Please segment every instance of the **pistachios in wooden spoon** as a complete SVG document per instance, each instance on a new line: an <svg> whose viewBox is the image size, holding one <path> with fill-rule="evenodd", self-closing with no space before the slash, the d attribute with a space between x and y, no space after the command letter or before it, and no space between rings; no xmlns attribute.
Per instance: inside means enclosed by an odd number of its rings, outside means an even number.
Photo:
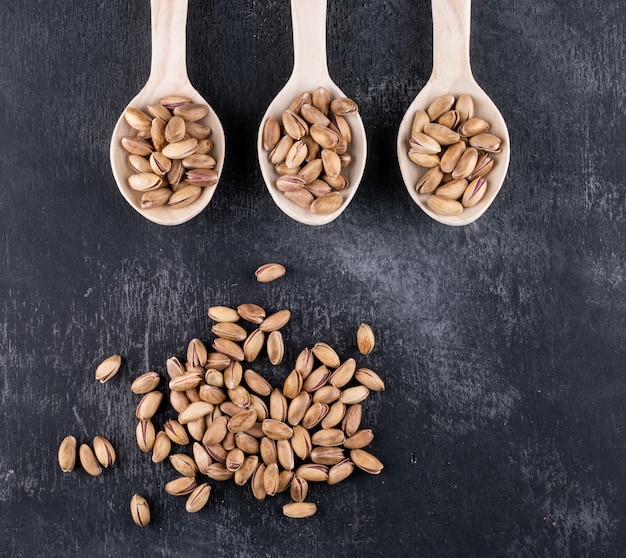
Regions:
<svg viewBox="0 0 626 558"><path fill-rule="evenodd" d="M294 49L294 67L291 77L269 106L261 122L257 143L259 162L267 188L275 202L282 211L299 222L310 225L324 225L336 219L345 209L355 194L363 175L367 151L365 131L356 103L347 97L331 79L328 70L326 52L326 0L291 0Z"/></svg>
<svg viewBox="0 0 626 558"><path fill-rule="evenodd" d="M112 170L120 192L132 207L147 219L162 225L176 225L187 221L199 214L209 203L214 193L222 171L225 153L225 140L222 125L214 111L190 83L186 66L186 24L188 0L151 0L152 32L152 58L150 75L144 87L131 101L119 119L112 135L110 154ZM142 127L141 120L147 117L150 126ZM162 140L154 140L158 135Z"/></svg>
<svg viewBox="0 0 626 558"><path fill-rule="evenodd" d="M444 224L456 226L469 224L479 218L489 207L499 192L507 172L510 156L509 136L506 124L498 108L476 82L471 72L469 52L471 0L432 0L433 24L433 70L428 82L409 107L400 125L397 143L397 149L401 172L407 189L413 199L430 217Z"/></svg>

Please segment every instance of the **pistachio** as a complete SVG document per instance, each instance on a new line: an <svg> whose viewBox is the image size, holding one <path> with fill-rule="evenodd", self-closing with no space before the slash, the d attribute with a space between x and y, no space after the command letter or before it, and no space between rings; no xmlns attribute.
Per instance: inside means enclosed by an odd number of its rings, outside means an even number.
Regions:
<svg viewBox="0 0 626 558"><path fill-rule="evenodd" d="M456 179L458 180L453 180L437 188L436 192L437 196L443 197L448 199L457 200L462 197L467 187L468 183L466 179Z"/></svg>
<svg viewBox="0 0 626 558"><path fill-rule="evenodd" d="M410 138L409 142L410 148L419 153L430 155L436 155L442 151L441 145L432 137L424 133L418 132Z"/></svg>
<svg viewBox="0 0 626 558"><path fill-rule="evenodd" d="M291 317L291 313L288 309L284 309L273 314L265 318L263 322L259 325L259 329L265 332L269 332L282 329L289 321ZM274 274L278 274L278 271L275 271ZM279 265L277 264L268 264L271 265Z"/></svg>
<svg viewBox="0 0 626 558"><path fill-rule="evenodd" d="M460 126L458 131L460 135L466 137L470 137L485 133L489 131L491 126L488 122L480 118L473 117L469 119Z"/></svg>
<svg viewBox="0 0 626 558"><path fill-rule="evenodd" d="M169 383L169 388L173 391L184 391L197 387L204 379L203 369L199 368L194 368L174 377Z"/></svg>
<svg viewBox="0 0 626 558"><path fill-rule="evenodd" d="M375 372L370 369L366 368L359 368L355 373L355 378L358 382L372 391L383 391L385 387L383 380Z"/></svg>
<svg viewBox="0 0 626 558"><path fill-rule="evenodd" d="M273 463L277 463L278 459L276 441L266 436L264 436L260 441L259 447L260 453L261 458L266 465L269 465Z"/></svg>
<svg viewBox="0 0 626 558"><path fill-rule="evenodd" d="M350 126L346 118L340 115L334 114L334 121L342 139L348 144L352 142L352 134Z"/></svg>
<svg viewBox="0 0 626 558"><path fill-rule="evenodd" d="M493 134L487 133L481 133L470 138L470 145L475 148L480 149L489 153L501 153L501 139Z"/></svg>
<svg viewBox="0 0 626 558"><path fill-rule="evenodd" d="M317 403L318 402L328 404L333 403L341 397L341 391L334 386L330 385L325 385L315 392L313 396L313 402Z"/></svg>
<svg viewBox="0 0 626 558"><path fill-rule="evenodd" d="M315 402L309 407L304 416L302 420L302 426L308 429L312 429L321 422L328 412L329 408L328 404L320 402Z"/></svg>
<svg viewBox="0 0 626 558"><path fill-rule="evenodd" d="M323 162L321 158L315 158L302 167L297 176L302 179L304 185L312 182L318 178L324 169Z"/></svg>
<svg viewBox="0 0 626 558"><path fill-rule="evenodd" d="M154 425L150 420L140 420L137 425L136 430L136 437L138 445L141 451L145 453L151 452L154 446L156 437Z"/></svg>
<svg viewBox="0 0 626 558"><path fill-rule="evenodd" d="M152 450L152 461L155 463L159 463L165 460L169 456L171 449L171 440L164 431L159 431L156 435Z"/></svg>
<svg viewBox="0 0 626 558"><path fill-rule="evenodd" d="M184 172L184 168L180 159L176 159L171 161L171 168L167 175L167 180L172 187L179 185L183 177Z"/></svg>
<svg viewBox="0 0 626 558"><path fill-rule="evenodd" d="M240 318L239 313L235 310L231 308L223 306L213 306L208 309L208 316L213 320L217 322L237 322Z"/></svg>
<svg viewBox="0 0 626 558"><path fill-rule="evenodd" d="M284 161L292 146L294 142L293 138L288 135L284 135L278 142L275 146L270 152L269 157L270 162L274 164L278 164Z"/></svg>
<svg viewBox="0 0 626 558"><path fill-rule="evenodd" d="M231 361L229 357L219 352L208 353L206 367L214 369L219 371L224 370L228 366Z"/></svg>
<svg viewBox="0 0 626 558"><path fill-rule="evenodd" d="M481 177L477 177L468 185L463 195L462 204L465 207L474 207L483 197L487 188L487 181Z"/></svg>
<svg viewBox="0 0 626 558"><path fill-rule="evenodd" d="M252 362L256 359L264 344L265 340L265 333L260 329L256 329L248 336L243 345L243 351L245 362Z"/></svg>
<svg viewBox="0 0 626 558"><path fill-rule="evenodd" d="M269 333L267 340L267 351L268 357L270 361L273 365L277 365L281 363L284 355L284 343L282 335L280 331L276 330Z"/></svg>
<svg viewBox="0 0 626 558"><path fill-rule="evenodd" d="M304 460L308 458L312 450L312 441L308 430L300 425L295 425L293 428L293 434L290 442L295 453L300 459Z"/></svg>
<svg viewBox="0 0 626 558"><path fill-rule="evenodd" d="M300 477L308 481L313 482L326 482L328 479L328 467L324 465L318 464L303 464L298 467L295 471L295 475Z"/></svg>
<svg viewBox="0 0 626 558"><path fill-rule="evenodd" d="M282 118L283 126L287 134L296 141L300 140L309 132L309 128L305 120L293 111L288 109L283 113Z"/></svg>
<svg viewBox="0 0 626 558"><path fill-rule="evenodd" d="M428 194L433 192L439 185L443 179L444 174L439 167L433 167L428 170L420 179L417 183L415 187L417 192L421 194Z"/></svg>
<svg viewBox="0 0 626 558"><path fill-rule="evenodd" d="M236 387L228 390L228 394L230 401L238 407L243 408L248 408L250 401L250 393L242 386L240 385Z"/></svg>
<svg viewBox="0 0 626 558"><path fill-rule="evenodd" d="M257 455L250 455L245 458L243 463L239 469L234 473L234 480L237 485L241 486L248 482L254 473L257 467L258 467L259 459Z"/></svg>
<svg viewBox="0 0 626 558"><path fill-rule="evenodd" d="M257 419L257 412L253 409L249 409L247 410L242 410L232 416L228 422L228 430L231 432L246 432L253 426Z"/></svg>
<svg viewBox="0 0 626 558"><path fill-rule="evenodd" d="M363 448L367 446L373 441L374 437L373 433L371 429L366 429L358 431L344 441L343 446L348 449L358 449Z"/></svg>
<svg viewBox="0 0 626 558"><path fill-rule="evenodd" d="M361 449L354 449L350 451L350 458L355 465L366 472L372 474L379 474L383 468L383 464L373 455Z"/></svg>
<svg viewBox="0 0 626 558"><path fill-rule="evenodd" d="M178 95L169 95L161 98L159 101L160 104L169 109L174 109L177 107L192 103L190 99L186 97Z"/></svg>
<svg viewBox="0 0 626 558"><path fill-rule="evenodd" d="M274 117L269 117L265 122L263 129L262 142L264 149L268 151L272 151L280 139L280 135L281 131L279 121Z"/></svg>
<svg viewBox="0 0 626 558"><path fill-rule="evenodd" d="M425 125L424 130L425 134L433 138L442 146L446 146L454 144L460 141L460 135L447 127L436 123L430 123Z"/></svg>
<svg viewBox="0 0 626 558"><path fill-rule="evenodd" d="M279 388L275 388L270 395L270 417L277 421L285 421L287 416L288 406L287 401L285 396Z"/></svg>
<svg viewBox="0 0 626 558"><path fill-rule="evenodd" d="M206 475L213 480L220 481L228 480L234 477L234 473L227 469L224 463L214 463L209 465L206 472Z"/></svg>
<svg viewBox="0 0 626 558"><path fill-rule="evenodd" d="M294 502L303 502L306 498L308 491L308 482L304 479L298 476L294 476L290 484L290 496Z"/></svg>
<svg viewBox="0 0 626 558"><path fill-rule="evenodd" d="M314 197L317 198L330 194L333 190L329 184L323 180L317 179L310 183L305 186L306 189L313 194Z"/></svg>
<svg viewBox="0 0 626 558"><path fill-rule="evenodd" d="M248 335L245 329L237 324L230 322L218 322L212 326L211 330L216 336L237 342L244 341Z"/></svg>
<svg viewBox="0 0 626 558"><path fill-rule="evenodd" d="M463 94L458 97L455 104L455 108L459 115L459 121L461 124L472 118L474 115L474 104L471 95Z"/></svg>
<svg viewBox="0 0 626 558"><path fill-rule="evenodd" d="M351 387L344 390L339 400L346 405L350 405L362 402L364 400L368 397L370 391L367 387L363 385L358 385L360 386Z"/></svg>
<svg viewBox="0 0 626 558"><path fill-rule="evenodd" d="M235 435L235 442L237 447L247 454L257 454L260 449L260 443L256 438L245 432L240 432Z"/></svg>
<svg viewBox="0 0 626 558"><path fill-rule="evenodd" d="M287 422L292 426L299 424L303 419L311 404L311 395L307 392L301 392L290 402L287 415ZM299 372L294 370L292 373L294 372L299 375Z"/></svg>
<svg viewBox="0 0 626 558"><path fill-rule="evenodd" d="M244 452L239 448L235 447L228 451L226 458L225 465L228 470L234 473L236 471L241 467L245 459Z"/></svg>
<svg viewBox="0 0 626 558"><path fill-rule="evenodd" d="M408 156L411 161L420 166L428 168L438 167L440 163L440 157L434 154L427 154L414 150L416 149L411 148L408 152Z"/></svg>
<svg viewBox="0 0 626 558"><path fill-rule="evenodd" d="M324 364L310 373L306 378L303 383L303 389L308 392L313 392L319 389L325 385L328 381L330 377L330 372ZM318 347L318 354L320 351ZM319 359L319 355L317 358Z"/></svg>
<svg viewBox="0 0 626 558"><path fill-rule="evenodd" d="M214 405L204 401L199 401L197 402L193 402L182 411L179 413L178 420L180 424L184 425L195 421L212 413Z"/></svg>
<svg viewBox="0 0 626 558"><path fill-rule="evenodd" d="M186 169L214 169L217 163L215 159L211 156L207 154L203 154L196 152L196 153L187 157L182 160L182 166Z"/></svg>
<svg viewBox="0 0 626 558"><path fill-rule="evenodd" d="M356 102L351 99L347 98L338 98L331 101L330 106L330 111L337 115L349 115L354 114L358 112L358 106Z"/></svg>
<svg viewBox="0 0 626 558"><path fill-rule="evenodd" d="M163 154L170 159L177 159L181 160L195 153L198 146L198 140L195 138L184 139L184 140L171 143L164 147L162 151Z"/></svg>
<svg viewBox="0 0 626 558"><path fill-rule="evenodd" d="M375 343L375 337L372 328L368 324L362 323L359 327L357 333L357 343L360 354L369 354L373 350Z"/></svg>
<svg viewBox="0 0 626 558"><path fill-rule="evenodd" d="M321 446L313 449L311 453L311 459L315 464L334 465L342 461L345 457L343 449L336 447L325 447Z"/></svg>
<svg viewBox="0 0 626 558"><path fill-rule="evenodd" d="M306 91L300 94L294 98L289 107L289 110L297 114L299 114L302 106L305 104L311 104L312 100L312 96L310 92Z"/></svg>
<svg viewBox="0 0 626 558"><path fill-rule="evenodd" d="M454 106L455 99L453 95L444 95L435 99L426 110L428 116L431 122L437 119L443 114L452 108L453 104Z"/></svg>
<svg viewBox="0 0 626 558"><path fill-rule="evenodd" d="M313 125L309 128L309 132L313 140L322 148L331 149L338 145L340 138L339 134L327 126Z"/></svg>
<svg viewBox="0 0 626 558"><path fill-rule="evenodd" d="M323 429L314 433L311 438L313 445L328 447L329 446L337 446L342 444L345 440L345 433L340 429L333 428L331 429Z"/></svg>
<svg viewBox="0 0 626 558"><path fill-rule="evenodd" d="M345 415L346 410L346 406L343 402L339 401L335 401L330 407L325 417L322 419L321 424L322 428L333 428L341 423Z"/></svg>
<svg viewBox="0 0 626 558"><path fill-rule="evenodd" d="M344 459L329 469L327 481L329 485L333 485L338 483L344 480L351 475L354 470L354 463L349 459Z"/></svg>
<svg viewBox="0 0 626 558"><path fill-rule="evenodd" d="M327 89L323 87L317 87L311 94L311 104L321 112L322 114L327 115L329 111L331 102L331 97Z"/></svg>
<svg viewBox="0 0 626 558"><path fill-rule="evenodd" d="M143 192L141 199L141 206L143 209L147 209L161 206L166 204L172 194L172 191L166 188L158 188L160 189Z"/></svg>
<svg viewBox="0 0 626 558"><path fill-rule="evenodd" d="M302 140L297 140L292 146L287 154L285 159L285 163L288 168L299 168L302 163L304 162L308 152L308 148L306 143Z"/></svg>
<svg viewBox="0 0 626 558"><path fill-rule="evenodd" d="M205 117L208 113L208 106L204 104L189 103L187 104L181 105L174 108L173 111L174 115L180 117L185 121L194 122L200 120Z"/></svg>
<svg viewBox="0 0 626 558"><path fill-rule="evenodd" d="M317 342L311 350L315 357L316 357L326 366L333 368L337 368L340 364L340 360L335 350L329 345L325 343Z"/></svg>
<svg viewBox="0 0 626 558"><path fill-rule="evenodd" d="M322 149L321 153L321 157L323 165L324 170L327 175L332 178L337 178L341 171L342 166L341 161L338 154L334 151L327 149Z"/></svg>
<svg viewBox="0 0 626 558"><path fill-rule="evenodd" d="M172 442L178 445L187 445L190 441L187 433L183 425L181 425L177 420L171 419L165 422L163 429Z"/></svg>
<svg viewBox="0 0 626 558"><path fill-rule="evenodd" d="M148 105L147 110L150 115L154 118L159 118L166 122L172 117L172 114L169 109L168 109L159 103L154 103L156 104Z"/></svg>
<svg viewBox="0 0 626 558"><path fill-rule="evenodd" d="M239 345L234 342L227 339L220 338L216 338L213 342L213 346L215 350L219 352L224 354L234 360L240 361L244 361L244 351Z"/></svg>
<svg viewBox="0 0 626 558"><path fill-rule="evenodd" d="M315 125L328 126L330 122L329 118L322 112L317 108L309 104L304 103L300 110L300 114L307 123L311 125Z"/></svg>
<svg viewBox="0 0 626 558"><path fill-rule="evenodd" d="M302 189L295 191L291 191L285 192L285 197L297 204L298 206L303 207L308 209L311 205L315 199L311 193L304 189Z"/></svg>
<svg viewBox="0 0 626 558"><path fill-rule="evenodd" d="M224 371L223 376L224 384L227 389L232 390L239 386L243 377L243 367L239 361L233 360L235 361L231 361Z"/></svg>
<svg viewBox="0 0 626 558"><path fill-rule="evenodd" d="M240 316L245 320L252 323L257 324L262 323L266 316L265 310L261 307L255 304L248 303L238 306L237 310Z"/></svg>
<svg viewBox="0 0 626 558"><path fill-rule="evenodd" d="M93 441L93 447L95 455L98 461L103 467L107 468L115 463L116 457L116 453L111 443L107 439L102 436L96 436Z"/></svg>
<svg viewBox="0 0 626 558"><path fill-rule="evenodd" d="M123 137L121 141L122 146L129 154L133 154L143 156L148 156L155 150L147 141L140 139L132 137Z"/></svg>
<svg viewBox="0 0 626 558"><path fill-rule="evenodd" d="M102 472L102 468L95 455L92 449L89 445L85 444L81 444L79 450L79 456L81 465L86 472L90 475L95 477L100 475Z"/></svg>
<svg viewBox="0 0 626 558"><path fill-rule="evenodd" d="M267 496L264 486L264 477L266 469L266 465L263 463L259 463L254 472L251 478L251 486L254 497L259 500L263 500Z"/></svg>
<svg viewBox="0 0 626 558"><path fill-rule="evenodd" d="M478 160L479 155L477 149L473 147L468 147L460 158L456 166L452 172L452 177L455 179L467 178L475 168Z"/></svg>
<svg viewBox="0 0 626 558"><path fill-rule="evenodd" d="M463 140L449 146L449 147L441 157L440 166L440 170L442 173L451 173L457 165L459 160L465 151L467 146Z"/></svg>
<svg viewBox="0 0 626 558"><path fill-rule="evenodd" d="M346 408L346 413L342 422L342 429L346 434L346 436L350 437L356 433L359 429L361 423L362 415L362 406L359 404L352 404Z"/></svg>
<svg viewBox="0 0 626 558"><path fill-rule="evenodd" d="M343 387L350 382L356 370L356 362L352 357L342 364L330 375L329 380L330 384L338 388L342 388Z"/></svg>
<svg viewBox="0 0 626 558"><path fill-rule="evenodd" d="M175 470L185 477L194 477L198 472L198 468L193 458L185 454L177 453L179 454L174 454L169 457L170 464L174 467Z"/></svg>
<svg viewBox="0 0 626 558"><path fill-rule="evenodd" d="M317 507L315 503L309 502L294 502L283 505L283 514L288 517L293 518L304 518L312 516L317 512Z"/></svg>
<svg viewBox="0 0 626 558"><path fill-rule="evenodd" d="M76 438L70 435L64 438L59 447L58 454L58 462L60 467L63 472L71 472L74 468L76 462L77 442Z"/></svg>
<svg viewBox="0 0 626 558"><path fill-rule="evenodd" d="M163 394L157 391L146 393L137 406L135 416L141 420L147 420L153 417L161 403L163 396Z"/></svg>
<svg viewBox="0 0 626 558"><path fill-rule="evenodd" d="M467 178L468 181L472 181L478 177L485 177L491 170L493 168L494 162L488 153L484 153L479 157L474 169Z"/></svg>
<svg viewBox="0 0 626 558"><path fill-rule="evenodd" d="M267 405L264 400L260 397L254 394L250 394L250 401L249 408L257 412L257 421L262 421L269 418L269 410Z"/></svg>
<svg viewBox="0 0 626 558"><path fill-rule="evenodd" d="M314 361L313 355L309 348L304 348L299 354L296 360L294 368L302 375L303 379L306 379L313 369Z"/></svg>
<svg viewBox="0 0 626 558"><path fill-rule="evenodd" d="M128 158L129 164L134 171L139 173L144 172L153 172L149 160L142 156L133 154L129 154Z"/></svg>
<svg viewBox="0 0 626 558"><path fill-rule="evenodd" d="M129 125L136 130L142 130L151 126L152 120L149 115L142 111L138 109L130 107L127 107L124 112L124 116Z"/></svg>
<svg viewBox="0 0 626 558"><path fill-rule="evenodd" d="M172 207L184 207L189 205L198 199L202 191L200 187L191 185L187 185L173 193L169 199L168 205Z"/></svg>
<svg viewBox="0 0 626 558"><path fill-rule="evenodd" d="M116 354L117 355L112 355L100 363L96 369L95 374L95 379L103 383L108 381L117 374L121 366L122 361L121 356Z"/></svg>
<svg viewBox="0 0 626 558"><path fill-rule="evenodd" d="M418 134L423 133L425 124L430 123L430 119L428 115L425 110L419 109L415 114L412 122L411 133L411 137L416 137Z"/></svg>
<svg viewBox="0 0 626 558"><path fill-rule="evenodd" d="M204 168L195 168L187 171L186 176L186 182L194 186L207 187L215 186L217 184L219 177L216 170Z"/></svg>
<svg viewBox="0 0 626 558"><path fill-rule="evenodd" d="M443 114L437 119L437 123L441 125L451 129L455 129L459 125L460 121L460 115L458 111L454 110L450 110Z"/></svg>
<svg viewBox="0 0 626 558"><path fill-rule="evenodd" d="M204 483L199 485L192 491L187 500L186 504L186 508L187 512L192 513L196 513L206 505L210 496L211 488L207 483Z"/></svg>
<svg viewBox="0 0 626 558"><path fill-rule="evenodd" d="M294 369L287 377L284 383L283 388L283 392L284 396L290 399L296 398L301 391L303 384L303 380L301 375L298 371Z"/></svg>
<svg viewBox="0 0 626 558"><path fill-rule="evenodd" d="M272 496L276 494L278 488L280 471L277 463L271 463L266 466L263 478L263 483L265 492L268 496Z"/></svg>
<svg viewBox="0 0 626 558"><path fill-rule="evenodd" d="M130 503L130 509L132 518L135 524L141 527L144 527L150 523L150 511L149 506L145 498L137 494L134 494Z"/></svg>
<svg viewBox="0 0 626 558"><path fill-rule="evenodd" d="M275 440L283 440L290 439L293 434L293 429L289 426L283 422L278 420L272 419L265 419L262 424L262 430L270 439Z"/></svg>
<svg viewBox="0 0 626 558"><path fill-rule="evenodd" d="M173 480L169 482L165 485L165 491L169 494L175 496L184 496L189 494L193 492L197 485L195 478L192 476L183 476Z"/></svg>
<svg viewBox="0 0 626 558"><path fill-rule="evenodd" d="M185 121L179 116L173 116L167 123L165 129L165 139L169 144L179 142L184 139L185 135Z"/></svg>
<svg viewBox="0 0 626 558"><path fill-rule="evenodd" d="M261 266L255 271L255 276L258 282L270 282L275 280L281 277L286 273L286 269L283 265L276 263L269 263ZM262 331L269 331L267 328ZM293 177L291 178L297 179L297 177ZM304 183L301 185L304 186Z"/></svg>

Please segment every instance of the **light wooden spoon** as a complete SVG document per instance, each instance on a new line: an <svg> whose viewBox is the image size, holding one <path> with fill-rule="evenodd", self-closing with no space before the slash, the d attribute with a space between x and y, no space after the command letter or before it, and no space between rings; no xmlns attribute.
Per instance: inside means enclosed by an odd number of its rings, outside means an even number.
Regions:
<svg viewBox="0 0 626 558"><path fill-rule="evenodd" d="M151 0L152 57L150 75L144 87L127 105L145 111L148 105L157 103L160 98L172 95L179 95L189 98L193 103L208 104L191 84L187 74L186 59L186 25L188 0ZM217 186L203 188L200 197L193 203L185 207L171 208L166 205L149 209L141 209L141 193L129 188L128 178L132 173L128 160L128 154L121 145L121 139L125 136L133 136L137 133L129 126L122 113L113 132L110 150L110 155L112 170L120 192L132 207L147 219L162 225L176 225L190 220L202 211L209 203ZM215 169L221 177L225 153L225 139L222 124L213 110L209 105L209 114L199 122L210 127L211 131L210 139L215 143L211 154L217 162Z"/></svg>
<svg viewBox="0 0 626 558"><path fill-rule="evenodd" d="M478 219L489 207L498 193L506 176L510 157L510 147L509 136L506 124L497 107L476 82L471 72L469 51L471 0L432 0L433 24L433 70L428 82L409 107L400 125L397 144L397 151L401 171L407 190L417 205L432 218L444 224L455 226L466 225ZM501 152L493 156L495 166L486 177L488 188L482 200L475 207L467 208L458 216L443 216L432 211L425 203L427 195L418 194L415 189L416 182L428 170L417 166L408 157L409 143L413 118L417 110L426 108L438 97L449 93L457 97L463 93L471 95L474 101L475 115L491 123L491 133L502 139Z"/></svg>
<svg viewBox="0 0 626 558"><path fill-rule="evenodd" d="M340 208L330 214L317 215L289 200L276 188L275 183L279 175L274 166L268 159L268 152L263 149L263 129L266 119L272 116L281 121L281 116L296 96L305 91L311 91L320 86L326 87L332 98L341 98L346 96L330 77L327 64L326 47L326 16L327 0L291 0L293 32L294 67L290 79L271 103L264 116L259 129L257 145L260 168L267 187L277 206L291 218L308 225L324 225L336 219L346 208L357 191L364 171L367 153L367 144L364 126L359 113L346 117L351 128L352 138L348 151L352 158L351 164L342 171L348 182L348 187L341 191L345 201Z"/></svg>

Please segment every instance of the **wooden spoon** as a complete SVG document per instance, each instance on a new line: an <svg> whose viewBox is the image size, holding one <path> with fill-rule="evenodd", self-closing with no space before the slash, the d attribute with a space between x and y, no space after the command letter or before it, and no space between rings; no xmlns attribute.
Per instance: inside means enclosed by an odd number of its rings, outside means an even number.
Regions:
<svg viewBox="0 0 626 558"><path fill-rule="evenodd" d="M326 16L327 0L291 0L291 7L293 27L294 68L289 80L271 103L264 116L259 129L257 147L260 167L267 187L277 206L291 218L308 225L324 225L336 219L345 209L355 194L361 180L366 162L367 146L365 131L360 115L346 116L351 128L352 140L347 151L352 157L352 163L342 171L348 182L348 187L341 192L345 200L341 207L332 213L324 215L317 215L289 200L276 188L275 183L279 175L274 166L268 159L268 152L263 149L263 129L266 119L272 116L281 121L281 116L296 96L306 91L310 92L321 86L328 90L332 98L341 98L346 96L332 80L328 72L326 50Z"/></svg>
<svg viewBox="0 0 626 558"><path fill-rule="evenodd" d="M456 226L469 224L479 218L489 207L498 193L506 176L510 157L510 143L506 124L497 107L476 82L471 72L469 52L471 0L432 0L433 24L433 70L428 82L409 107L400 125L397 144L397 151L401 171L407 190L417 205L432 218L444 224ZM486 177L488 188L482 200L475 207L465 208L461 215L447 216L436 214L425 203L427 195L418 194L415 189L416 182L427 170L418 166L408 158L409 143L413 118L417 110L426 108L437 98L446 94L457 96L464 93L471 95L474 101L475 115L491 123L491 133L502 139L501 152L493 155L494 167Z"/></svg>
<svg viewBox="0 0 626 558"><path fill-rule="evenodd" d="M187 74L186 61L186 25L188 0L151 0L152 55L150 75L144 87L127 105L145 111L148 105L157 103L161 97L176 95L187 97L194 103L209 105L192 86ZM199 214L209 203L217 186L203 188L200 197L187 207L175 208L164 206L147 209L141 209L141 193L129 188L128 179L133 172L128 163L128 154L121 145L121 139L126 136L133 136L137 133L129 126L122 113L113 132L110 150L110 155L112 170L120 192L132 207L147 219L162 225L176 225L187 221ZM208 115L199 122L210 127L211 131L210 139L215 143L211 154L217 163L215 170L221 175L225 153L225 140L222 125L210 105Z"/></svg>

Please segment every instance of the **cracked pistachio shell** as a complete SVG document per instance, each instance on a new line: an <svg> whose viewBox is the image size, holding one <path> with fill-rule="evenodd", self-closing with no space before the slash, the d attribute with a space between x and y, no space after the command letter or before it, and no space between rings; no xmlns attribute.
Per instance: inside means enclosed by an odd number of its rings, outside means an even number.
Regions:
<svg viewBox="0 0 626 558"><path fill-rule="evenodd" d="M131 499L130 508L132 518L137 526L144 527L150 523L150 508L145 498L135 493Z"/></svg>
<svg viewBox="0 0 626 558"><path fill-rule="evenodd" d="M116 375L120 369L122 360L120 355L115 354L109 357L100 363L96 369L95 374L95 378L102 383L109 381L112 377Z"/></svg>

